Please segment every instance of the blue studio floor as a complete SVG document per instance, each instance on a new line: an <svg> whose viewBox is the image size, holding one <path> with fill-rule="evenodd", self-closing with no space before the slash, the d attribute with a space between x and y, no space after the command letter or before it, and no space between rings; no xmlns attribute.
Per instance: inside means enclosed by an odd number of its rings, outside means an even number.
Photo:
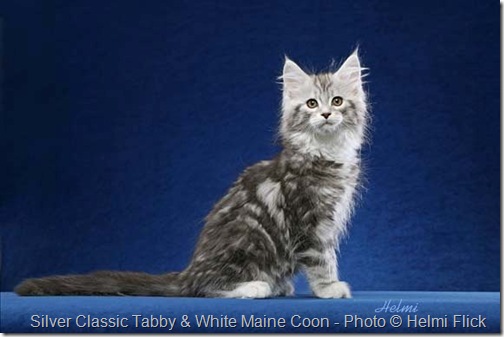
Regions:
<svg viewBox="0 0 504 337"><path fill-rule="evenodd" d="M496 292L355 292L353 299L337 300L323 300L304 295L294 297L258 300L143 297L23 297L5 291L1 296L1 331L6 333L23 332L183 332L363 332L500 332L500 293Z"/></svg>

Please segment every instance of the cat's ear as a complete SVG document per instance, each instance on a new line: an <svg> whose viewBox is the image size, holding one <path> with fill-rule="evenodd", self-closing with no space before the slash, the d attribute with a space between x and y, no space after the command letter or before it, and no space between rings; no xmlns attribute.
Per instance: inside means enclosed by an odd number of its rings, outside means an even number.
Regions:
<svg viewBox="0 0 504 337"><path fill-rule="evenodd" d="M363 93L362 80L363 75L362 73L365 69L361 67L357 48L345 61L337 71L333 75L337 81L342 82L349 86L354 94L359 94Z"/></svg>
<svg viewBox="0 0 504 337"><path fill-rule="evenodd" d="M310 78L309 75L304 72L296 63L291 60L286 56L282 75L281 77L284 91L288 91L295 90L302 86Z"/></svg>

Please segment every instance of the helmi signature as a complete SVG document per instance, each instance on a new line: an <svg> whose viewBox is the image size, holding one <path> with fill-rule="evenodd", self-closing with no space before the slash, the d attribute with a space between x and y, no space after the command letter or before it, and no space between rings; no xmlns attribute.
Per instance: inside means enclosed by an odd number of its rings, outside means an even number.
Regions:
<svg viewBox="0 0 504 337"><path fill-rule="evenodd" d="M397 302L393 302L393 300L387 300L385 301L383 306L375 309L376 314L377 313L403 313L418 312L418 303L414 304L408 304L410 305L403 304L403 300L401 299Z"/></svg>

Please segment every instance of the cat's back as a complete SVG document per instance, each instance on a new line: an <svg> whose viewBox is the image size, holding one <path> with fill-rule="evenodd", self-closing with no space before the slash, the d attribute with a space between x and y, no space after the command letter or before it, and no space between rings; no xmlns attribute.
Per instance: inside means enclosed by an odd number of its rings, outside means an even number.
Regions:
<svg viewBox="0 0 504 337"><path fill-rule="evenodd" d="M250 208L255 206L259 207L263 204L258 198L257 192L265 183L270 184L278 181L282 173L278 171L278 156L272 159L260 161L246 168L236 180L228 191L215 205L213 209L206 219L210 223L221 219L223 215L233 213L236 217L236 213L246 205Z"/></svg>

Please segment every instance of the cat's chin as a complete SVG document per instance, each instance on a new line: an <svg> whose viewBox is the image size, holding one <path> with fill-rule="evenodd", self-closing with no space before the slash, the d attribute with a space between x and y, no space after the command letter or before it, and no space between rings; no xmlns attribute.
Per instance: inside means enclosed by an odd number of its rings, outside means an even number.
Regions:
<svg viewBox="0 0 504 337"><path fill-rule="evenodd" d="M318 135L322 136L329 137L332 135L335 135L338 129L339 123L324 123L314 128L314 132Z"/></svg>

